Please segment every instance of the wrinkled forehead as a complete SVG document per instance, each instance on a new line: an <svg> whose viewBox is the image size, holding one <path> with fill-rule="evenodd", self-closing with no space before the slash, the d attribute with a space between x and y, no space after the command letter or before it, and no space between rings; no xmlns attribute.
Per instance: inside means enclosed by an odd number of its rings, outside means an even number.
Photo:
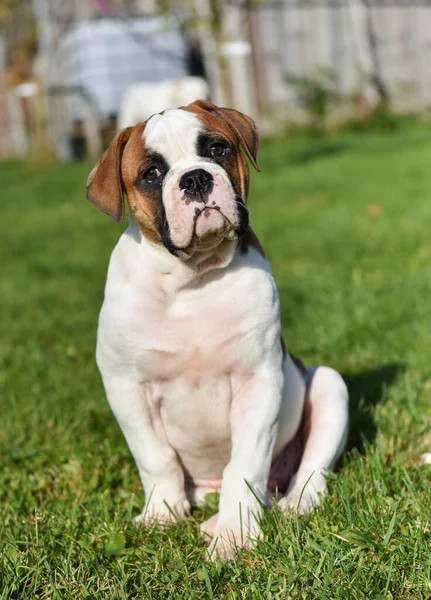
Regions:
<svg viewBox="0 0 431 600"><path fill-rule="evenodd" d="M170 109L161 114L153 115L147 122L143 135L145 146L147 150L158 153L165 157L170 164L192 155L196 155L197 149L197 141L199 136L203 131L203 125L196 114L179 109Z"/></svg>
<svg viewBox="0 0 431 600"><path fill-rule="evenodd" d="M198 141L201 136L208 136L227 141L236 146L238 141L233 131L225 121L217 116L204 111L195 112L186 107L181 109L169 109L160 114L153 115L147 122L142 137L146 149L151 152L156 152L162 155L171 165L175 162L198 154Z"/></svg>

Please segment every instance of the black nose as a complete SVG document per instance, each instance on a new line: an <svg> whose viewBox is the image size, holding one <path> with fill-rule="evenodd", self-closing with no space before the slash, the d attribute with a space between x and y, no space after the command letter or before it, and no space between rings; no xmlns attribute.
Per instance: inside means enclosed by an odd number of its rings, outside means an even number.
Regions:
<svg viewBox="0 0 431 600"><path fill-rule="evenodd" d="M180 189L184 191L187 196L198 202L202 202L206 203L208 200L208 196L213 189L214 181L213 177L210 173L203 169L196 169L186 173L181 178L179 184Z"/></svg>

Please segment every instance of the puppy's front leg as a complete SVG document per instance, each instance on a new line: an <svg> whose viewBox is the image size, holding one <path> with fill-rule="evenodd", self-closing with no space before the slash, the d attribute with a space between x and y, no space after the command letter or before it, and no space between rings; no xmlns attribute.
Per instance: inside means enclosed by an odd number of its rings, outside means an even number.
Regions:
<svg viewBox="0 0 431 600"><path fill-rule="evenodd" d="M185 494L184 479L184 473L175 452L169 444L165 436L159 420L159 411L160 401L153 397L151 390L143 383L132 383L129 378L109 378L104 378L104 382L108 400L126 439L131 452L136 462L145 492L145 505L141 515L135 518L136 523L146 520L171 521L174 517L173 512L182 518L191 510Z"/></svg>
<svg viewBox="0 0 431 600"><path fill-rule="evenodd" d="M231 459L224 471L219 506L219 514L211 549L212 554L227 558L232 558L236 546L250 546L252 539L259 535L262 504L266 502L267 485L274 445L276 440L282 393L283 377L281 370L277 371L271 366L253 375L233 399L230 418L232 446Z"/></svg>

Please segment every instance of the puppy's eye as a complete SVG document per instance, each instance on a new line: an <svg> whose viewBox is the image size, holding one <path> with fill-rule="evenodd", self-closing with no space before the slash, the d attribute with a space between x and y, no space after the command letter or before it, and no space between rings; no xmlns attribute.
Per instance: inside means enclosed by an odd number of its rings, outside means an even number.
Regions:
<svg viewBox="0 0 431 600"><path fill-rule="evenodd" d="M211 155L216 158L226 156L228 153L229 149L227 145L221 142L216 142L211 145L210 148Z"/></svg>
<svg viewBox="0 0 431 600"><path fill-rule="evenodd" d="M151 184L152 184L158 180L161 175L161 172L155 167L150 167L150 168L146 170L143 174L142 178L146 183Z"/></svg>

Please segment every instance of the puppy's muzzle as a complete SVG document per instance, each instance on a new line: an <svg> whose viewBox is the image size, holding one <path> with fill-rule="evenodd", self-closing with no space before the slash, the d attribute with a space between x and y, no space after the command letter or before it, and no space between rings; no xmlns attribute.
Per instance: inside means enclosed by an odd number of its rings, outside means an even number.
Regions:
<svg viewBox="0 0 431 600"><path fill-rule="evenodd" d="M214 179L211 173L203 169L195 169L184 174L179 181L179 186L180 188L188 198L196 202L202 202L206 204L208 202L209 194L212 192L214 184Z"/></svg>

